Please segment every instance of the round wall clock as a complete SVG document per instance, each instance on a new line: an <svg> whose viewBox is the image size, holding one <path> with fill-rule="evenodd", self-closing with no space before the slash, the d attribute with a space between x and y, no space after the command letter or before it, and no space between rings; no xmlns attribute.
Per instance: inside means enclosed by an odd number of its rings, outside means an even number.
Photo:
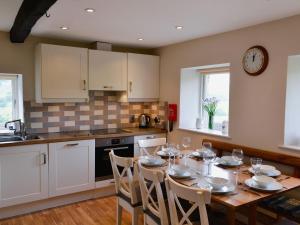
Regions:
<svg viewBox="0 0 300 225"><path fill-rule="evenodd" d="M246 51L243 58L243 65L244 71L248 74L252 76L256 76L259 75L264 72L267 67L269 60L268 53L266 49L264 47L260 46L253 46Z"/></svg>

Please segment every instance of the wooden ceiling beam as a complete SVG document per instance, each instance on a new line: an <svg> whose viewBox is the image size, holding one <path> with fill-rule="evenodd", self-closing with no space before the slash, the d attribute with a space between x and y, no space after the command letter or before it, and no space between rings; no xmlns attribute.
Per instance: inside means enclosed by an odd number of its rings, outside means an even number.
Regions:
<svg viewBox="0 0 300 225"><path fill-rule="evenodd" d="M33 27L36 23L48 10L57 0L24 0L22 3L14 22L14 23L10 31L10 38L11 42L16 43L23 43L30 33Z"/></svg>

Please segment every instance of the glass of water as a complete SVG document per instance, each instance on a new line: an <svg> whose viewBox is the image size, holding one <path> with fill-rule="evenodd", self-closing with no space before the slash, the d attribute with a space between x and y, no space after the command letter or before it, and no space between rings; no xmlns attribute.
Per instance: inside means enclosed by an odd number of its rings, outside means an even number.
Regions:
<svg viewBox="0 0 300 225"><path fill-rule="evenodd" d="M251 165L254 173L254 175L258 175L259 174L262 163L262 159L260 158L250 158Z"/></svg>
<svg viewBox="0 0 300 225"><path fill-rule="evenodd" d="M182 153L183 157L183 161L185 166L187 166L187 159L189 155L190 154L186 152L187 149L191 147L191 138L189 137L183 137L181 143L182 146L184 150L185 150L185 152Z"/></svg>
<svg viewBox="0 0 300 225"><path fill-rule="evenodd" d="M232 158L236 161L240 162L241 163L243 159L243 150L241 149L233 149L232 154Z"/></svg>

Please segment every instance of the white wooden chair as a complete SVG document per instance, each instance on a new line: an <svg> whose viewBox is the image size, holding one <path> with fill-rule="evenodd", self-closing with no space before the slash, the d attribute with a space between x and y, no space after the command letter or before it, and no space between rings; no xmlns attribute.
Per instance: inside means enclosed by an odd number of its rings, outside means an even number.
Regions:
<svg viewBox="0 0 300 225"><path fill-rule="evenodd" d="M206 190L201 190L189 187L179 184L174 181L167 175L167 177L165 180L166 188L168 196L168 201L170 213L171 223L173 225L180 225L187 224L192 225L193 223L189 218L194 211L198 209L199 210L200 220L200 225L209 225L208 217L206 209L206 204L210 204L211 193ZM180 198L188 201L191 203L191 207L187 210L184 210L180 202ZM182 217L178 218L181 213ZM180 214L177 213L180 211Z"/></svg>
<svg viewBox="0 0 300 225"><path fill-rule="evenodd" d="M169 221L164 198L162 189L160 184L164 182L164 174L161 170L153 169L148 169L142 166L140 162L135 165L138 172L140 186L142 198L144 214L144 225L169 225Z"/></svg>
<svg viewBox="0 0 300 225"><path fill-rule="evenodd" d="M151 139L139 140L138 143L140 151L140 154L141 156L146 155L152 155L156 153L161 147L162 146L166 144L166 138L153 138L155 139ZM151 153L148 151L151 150Z"/></svg>
<svg viewBox="0 0 300 225"><path fill-rule="evenodd" d="M139 215L143 213L142 210L142 205L138 180L138 177L135 175L136 173L133 174L132 171L134 164L133 158L129 158L116 156L113 151L109 153L114 177L115 181L115 185L117 196L117 225L121 225L122 215L122 208L126 209L132 216L132 225L138 225L138 219Z"/></svg>

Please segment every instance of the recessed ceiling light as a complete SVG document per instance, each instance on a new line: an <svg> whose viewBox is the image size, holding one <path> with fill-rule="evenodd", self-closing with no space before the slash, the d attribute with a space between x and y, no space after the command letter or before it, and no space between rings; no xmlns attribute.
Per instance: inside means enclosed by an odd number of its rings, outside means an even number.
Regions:
<svg viewBox="0 0 300 225"><path fill-rule="evenodd" d="M178 30L182 30L183 28L183 26L176 26L175 28Z"/></svg>
<svg viewBox="0 0 300 225"><path fill-rule="evenodd" d="M138 38L138 41L143 41L145 39L141 38Z"/></svg>
<svg viewBox="0 0 300 225"><path fill-rule="evenodd" d="M86 8L85 11L89 13L91 13L95 12L95 9L91 8Z"/></svg>
<svg viewBox="0 0 300 225"><path fill-rule="evenodd" d="M61 26L60 28L63 30L67 30L70 29L66 26Z"/></svg>

